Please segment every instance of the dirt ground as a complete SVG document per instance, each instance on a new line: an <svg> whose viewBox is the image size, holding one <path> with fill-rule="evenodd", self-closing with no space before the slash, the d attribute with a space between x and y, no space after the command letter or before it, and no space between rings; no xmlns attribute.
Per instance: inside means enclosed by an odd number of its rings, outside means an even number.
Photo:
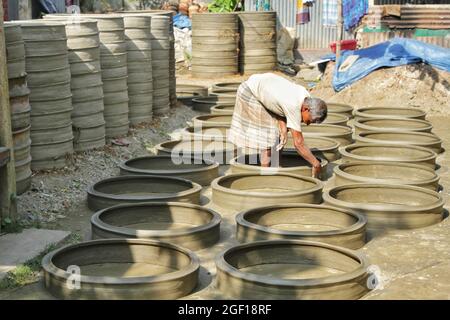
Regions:
<svg viewBox="0 0 450 320"><path fill-rule="evenodd" d="M134 129L126 139L128 146L109 145L103 149L74 155L73 166L57 171L35 173L33 177L32 189L19 197L19 210L27 224L46 228L66 230L79 234L86 240L90 235L90 217L93 213L86 206L86 188L93 183L119 173L117 166L120 162L136 156L148 154L146 147L151 147L176 135L176 131L185 126L187 121L197 114L188 107L180 105L172 110L169 116L155 121L149 125ZM380 286L366 295L362 299L450 299L450 241L450 223L448 218L438 224L425 228L374 235L360 251L366 255L371 264L379 268ZM220 242L213 247L196 252L201 259L200 282L194 293L186 298L193 299L228 298L215 289L213 280L215 273L214 258L220 251L236 243L234 236L234 213L216 206L209 201L211 194L210 188L205 188L203 192L205 205L218 211L223 217ZM42 280L23 287L0 291L0 299L54 299L44 288ZM444 140L444 148L450 150L450 116L444 116L430 111L428 118L434 126L434 132ZM438 161L440 168L438 172L441 177L442 193L446 200L447 210L450 184L450 152L439 155ZM194 80L185 75L181 75L178 83L212 84L210 80ZM235 81L243 78L229 78L222 81ZM326 183L327 188L333 186L333 179ZM222 173L228 169L223 166Z"/></svg>

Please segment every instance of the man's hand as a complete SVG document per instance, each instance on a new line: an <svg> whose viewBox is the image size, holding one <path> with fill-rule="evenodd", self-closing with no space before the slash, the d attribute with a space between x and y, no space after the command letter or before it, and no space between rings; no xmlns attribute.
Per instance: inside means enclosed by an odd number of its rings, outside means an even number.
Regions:
<svg viewBox="0 0 450 320"><path fill-rule="evenodd" d="M283 149L287 142L288 133L288 129L286 123L283 119L279 119L278 122L279 126L280 138L280 143L277 145L276 150L277 152Z"/></svg>
<svg viewBox="0 0 450 320"><path fill-rule="evenodd" d="M313 166L312 169L312 177L315 178L319 178L320 176L321 170L321 166L319 162L318 164Z"/></svg>
<svg viewBox="0 0 450 320"><path fill-rule="evenodd" d="M281 130L280 135L280 143L277 145L276 150L277 151L279 151L283 149L287 142L287 130L286 132L282 132Z"/></svg>

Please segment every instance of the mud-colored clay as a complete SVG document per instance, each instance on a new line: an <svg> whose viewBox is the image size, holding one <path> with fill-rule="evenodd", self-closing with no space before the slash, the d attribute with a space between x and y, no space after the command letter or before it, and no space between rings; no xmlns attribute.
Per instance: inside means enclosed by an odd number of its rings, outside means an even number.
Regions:
<svg viewBox="0 0 450 320"><path fill-rule="evenodd" d="M159 241L138 239L103 239L90 241L69 245L51 252L43 258L42 263L44 274L45 286L50 293L59 299L119 299L177 299L190 293L197 285L200 265L197 256L187 249L168 243ZM79 288L73 280L73 274L80 270ZM75 268L72 273L70 267ZM72 288L69 284L75 284Z"/></svg>
<svg viewBox="0 0 450 320"><path fill-rule="evenodd" d="M170 155L160 155L158 156L147 156L134 158L126 161L119 166L122 175L141 175L145 174L149 175L170 176L183 178L205 186L210 184L212 180L213 180L219 176L219 164L208 160L191 158L181 159L177 158L173 159Z"/></svg>
<svg viewBox="0 0 450 320"><path fill-rule="evenodd" d="M291 174L281 173L264 175L253 173L242 173L227 175L216 179L211 183L212 191L212 199L213 203L221 207L233 210L241 210L253 208L266 205L272 205L282 203L303 203L318 204L322 201L321 196L323 187L323 183L318 179Z"/></svg>
<svg viewBox="0 0 450 320"><path fill-rule="evenodd" d="M214 245L220 239L220 225L221 219L220 215L212 210L196 205L184 203L172 202L166 202L162 203L147 203L126 205L119 205L102 210L94 214L91 219L92 239L111 238L131 238L148 239L165 241L182 246L191 250L197 250Z"/></svg>
<svg viewBox="0 0 450 320"><path fill-rule="evenodd" d="M300 204L281 204L277 205L257 208L242 212L236 216L236 237L239 241L244 243L262 240L285 239L318 241L344 247L351 249L358 249L365 245L365 230L367 219L362 215L348 210L322 205Z"/></svg>
<svg viewBox="0 0 450 320"><path fill-rule="evenodd" d="M434 134L430 133L416 132L400 132L396 131L388 132L381 132L370 131L366 132L362 132L355 136L355 142L366 143L384 143L396 145L410 145L424 147L429 149L437 153L442 152L442 140Z"/></svg>
<svg viewBox="0 0 450 320"><path fill-rule="evenodd" d="M239 245L226 250L216 258L217 276L217 286L219 290L233 298L244 299L302 299L306 300L331 299L358 299L369 291L367 283L368 273L368 263L364 257L352 250L318 242L298 240L268 240Z"/></svg>
<svg viewBox="0 0 450 320"><path fill-rule="evenodd" d="M435 170L437 154L429 149L425 148L408 145L377 144L363 143L356 143L344 147L340 147L339 151L342 157L344 163L351 162L367 162L382 161L392 163L405 163L421 165Z"/></svg>
<svg viewBox="0 0 450 320"><path fill-rule="evenodd" d="M438 223L443 219L443 209L444 201L442 197L439 193L423 188L403 185L360 183L335 187L323 193L325 204L356 211L367 216L369 230L377 230L410 229L423 227Z"/></svg>
<svg viewBox="0 0 450 320"><path fill-rule="evenodd" d="M199 203L200 197L201 186L198 184L185 179L162 176L138 175L129 175L110 178L102 180L90 186L87 191L87 197L88 207L92 210L100 210L117 204L130 203L154 202L169 201L187 202L195 204Z"/></svg>

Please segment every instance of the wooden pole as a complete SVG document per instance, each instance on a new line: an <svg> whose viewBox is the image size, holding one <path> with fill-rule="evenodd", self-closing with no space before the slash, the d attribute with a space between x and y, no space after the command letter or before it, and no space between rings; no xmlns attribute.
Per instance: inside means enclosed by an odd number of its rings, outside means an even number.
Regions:
<svg viewBox="0 0 450 320"><path fill-rule="evenodd" d="M337 33L336 52L336 63L337 63L341 55L341 43L343 35L343 27L342 0L338 0L337 3L338 8L337 27Z"/></svg>
<svg viewBox="0 0 450 320"><path fill-rule="evenodd" d="M10 160L5 169L0 172L0 213L3 219L8 218L13 221L16 220L17 211L16 208L16 191L15 170L14 161L13 142L11 124L11 116L9 100L9 89L7 71L6 51L4 30L3 21L3 5L2 0L0 0L0 145L11 149Z"/></svg>

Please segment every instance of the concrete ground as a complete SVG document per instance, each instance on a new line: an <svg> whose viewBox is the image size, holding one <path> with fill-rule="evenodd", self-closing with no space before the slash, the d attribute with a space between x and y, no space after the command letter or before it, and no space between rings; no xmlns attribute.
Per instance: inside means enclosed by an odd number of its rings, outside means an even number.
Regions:
<svg viewBox="0 0 450 320"><path fill-rule="evenodd" d="M450 221L448 218L440 223L429 227L407 231L398 231L376 235L359 251L367 256L371 265L380 269L378 274L380 282L377 288L366 295L362 299L450 299ZM200 282L195 291L184 299L208 299L229 298L215 289L214 283L215 269L214 258L219 252L238 243L234 238L235 225L234 220L235 212L220 208L210 202L211 196L211 189L206 187L203 191L203 204L214 209L222 215L221 236L220 242L213 247L195 252L201 259ZM82 233L85 239L89 239L90 229L89 219L92 213L87 207L86 201L82 201L75 206L68 208L64 214L68 217L60 222L57 227ZM0 291L0 299L55 299L45 290L42 279L35 283L18 288ZM450 165L450 152L446 151L438 157L439 168L438 172L441 176L442 194L446 200L446 208L449 208L450 173L448 169ZM450 131L448 127L450 117L435 116L429 115L428 119L434 126L434 132L444 140L444 148L450 151ZM331 178L326 185L327 189L334 185ZM191 79L183 79L185 83L192 83ZM181 108L174 112L185 112ZM223 173L228 168L221 168ZM144 128L137 130L149 130Z"/></svg>

